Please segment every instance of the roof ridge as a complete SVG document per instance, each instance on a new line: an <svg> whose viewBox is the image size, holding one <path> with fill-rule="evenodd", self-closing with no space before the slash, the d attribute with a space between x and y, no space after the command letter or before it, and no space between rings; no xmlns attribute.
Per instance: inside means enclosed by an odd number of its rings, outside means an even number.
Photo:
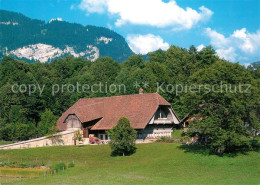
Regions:
<svg viewBox="0 0 260 185"><path fill-rule="evenodd" d="M123 95L113 96L99 97L94 97L90 98L92 97L86 98L80 98L79 100L95 99L110 98L122 97L131 96L136 96L140 95L140 96L152 94L155 94L160 95L156 92L152 92L154 93L150 93L138 94L131 94Z"/></svg>

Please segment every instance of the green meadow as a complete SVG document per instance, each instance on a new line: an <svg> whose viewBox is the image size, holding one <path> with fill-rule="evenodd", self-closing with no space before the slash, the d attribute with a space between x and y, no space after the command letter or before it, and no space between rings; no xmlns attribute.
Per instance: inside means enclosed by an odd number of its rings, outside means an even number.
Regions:
<svg viewBox="0 0 260 185"><path fill-rule="evenodd" d="M214 155L208 155L203 148L191 147L193 148L187 148L175 143L155 143L151 144L141 144L137 145L137 152L131 156L121 157L113 157L109 155L111 151L109 145L99 145L78 147L74 146L51 147L17 150L0 150L0 161L5 162L8 160L11 162L17 162L21 161L32 165L40 162L46 165L51 165L63 162L66 164L73 162L75 163L75 167L60 171L54 175L50 175L13 181L7 184L39 185L43 184L54 185L60 184L64 185L79 184L79 185L86 184L94 185L97 184L109 184L113 185L132 184L138 184L142 185L147 184L168 184L222 184L244 184L260 184L260 153L256 151L252 151L247 153L241 153L234 155L225 155L221 157Z"/></svg>
<svg viewBox="0 0 260 185"><path fill-rule="evenodd" d="M11 141L0 141L0 146L3 145L14 143Z"/></svg>

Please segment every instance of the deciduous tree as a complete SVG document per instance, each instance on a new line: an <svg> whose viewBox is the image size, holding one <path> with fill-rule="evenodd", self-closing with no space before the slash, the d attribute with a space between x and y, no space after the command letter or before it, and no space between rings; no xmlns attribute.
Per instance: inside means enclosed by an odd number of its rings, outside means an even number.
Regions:
<svg viewBox="0 0 260 185"><path fill-rule="evenodd" d="M118 120L117 125L107 132L111 140L110 144L112 151L112 155L122 155L122 156L134 154L133 153L136 151L135 142L137 132L131 127L130 122L126 117L122 117Z"/></svg>

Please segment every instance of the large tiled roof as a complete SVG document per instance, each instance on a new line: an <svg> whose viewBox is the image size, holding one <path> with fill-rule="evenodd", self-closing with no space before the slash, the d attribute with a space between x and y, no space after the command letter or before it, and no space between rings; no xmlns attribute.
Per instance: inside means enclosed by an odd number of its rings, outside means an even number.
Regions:
<svg viewBox="0 0 260 185"><path fill-rule="evenodd" d="M124 116L129 119L132 127L136 129L141 129L145 128L145 127L156 111L159 105L170 105L166 100L157 93L149 93L145 94L128 95L108 97L96 98L89 98L81 99L68 109L59 119L57 123L59 130L65 130L66 126L64 122L68 115L75 114L79 118L82 123L94 120L101 118L92 128L92 130L105 130L110 129L115 126L120 117Z"/></svg>

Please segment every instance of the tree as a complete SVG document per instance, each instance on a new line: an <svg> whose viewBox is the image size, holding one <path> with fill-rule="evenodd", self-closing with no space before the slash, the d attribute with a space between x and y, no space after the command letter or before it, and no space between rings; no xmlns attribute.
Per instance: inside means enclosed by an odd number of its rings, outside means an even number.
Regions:
<svg viewBox="0 0 260 185"><path fill-rule="evenodd" d="M260 67L260 61L256 62L254 62L250 65L252 65L254 69L259 69Z"/></svg>
<svg viewBox="0 0 260 185"><path fill-rule="evenodd" d="M149 58L150 62L156 62L163 63L167 60L166 59L165 51L164 51L160 49L159 49L156 51L148 53Z"/></svg>
<svg viewBox="0 0 260 185"><path fill-rule="evenodd" d="M208 46L204 48L198 53L201 58L201 67L206 67L208 65L212 64L216 62L218 58L216 55L216 53L214 49L210 46Z"/></svg>
<svg viewBox="0 0 260 185"><path fill-rule="evenodd" d="M15 130L13 124L6 124L5 126L0 128L1 137L0 138L3 140L7 141L11 141L15 140L14 134L15 136Z"/></svg>
<svg viewBox="0 0 260 185"><path fill-rule="evenodd" d="M144 63L143 56L139 54L140 55L135 55L137 54L130 56L124 63L124 65L128 66L126 67L138 68L142 68L144 67Z"/></svg>
<svg viewBox="0 0 260 185"><path fill-rule="evenodd" d="M133 153L136 151L135 142L137 132L131 127L130 122L126 117L122 117L118 120L117 125L107 132L109 136L111 139L110 145L112 150L112 155L122 155L122 156L134 154Z"/></svg>
<svg viewBox="0 0 260 185"><path fill-rule="evenodd" d="M120 69L119 64L111 58L109 57L101 57L103 58L99 58L91 65L90 69L96 83L99 82L106 83L113 82L117 75Z"/></svg>
<svg viewBox="0 0 260 185"><path fill-rule="evenodd" d="M203 120L191 122L189 132L190 136L195 134L202 138L206 138L210 143L206 143L212 152L219 154L226 152L233 152L237 150L247 150L251 148L255 138L254 130L259 130L260 128L259 116L258 116L260 101L259 90L257 82L243 66L222 61L218 61L206 69L201 69L189 78L189 84L194 86L193 92L188 93L182 98L185 102L184 107L192 109L199 106L200 107L193 111L192 116L200 117ZM251 89L247 89L249 83ZM244 86L240 86L241 83Z"/></svg>
<svg viewBox="0 0 260 185"><path fill-rule="evenodd" d="M193 45L191 45L189 49L189 53L194 54L198 53L197 52L197 48Z"/></svg>
<svg viewBox="0 0 260 185"><path fill-rule="evenodd" d="M247 67L248 70L252 72L252 73L256 78L260 78L260 61L252 63Z"/></svg>
<svg viewBox="0 0 260 185"><path fill-rule="evenodd" d="M29 137L28 138L29 130L30 129L28 124L16 123L17 124L13 124L15 132L14 130L14 137L16 138L13 138L17 141L18 139L18 141L27 140Z"/></svg>
<svg viewBox="0 0 260 185"><path fill-rule="evenodd" d="M48 134L53 127L54 126L56 125L57 117L53 114L51 110L47 109L46 108L45 112L42 113L40 117L41 117L41 120L38 125L38 134L39 132L40 136L44 136L44 135Z"/></svg>

